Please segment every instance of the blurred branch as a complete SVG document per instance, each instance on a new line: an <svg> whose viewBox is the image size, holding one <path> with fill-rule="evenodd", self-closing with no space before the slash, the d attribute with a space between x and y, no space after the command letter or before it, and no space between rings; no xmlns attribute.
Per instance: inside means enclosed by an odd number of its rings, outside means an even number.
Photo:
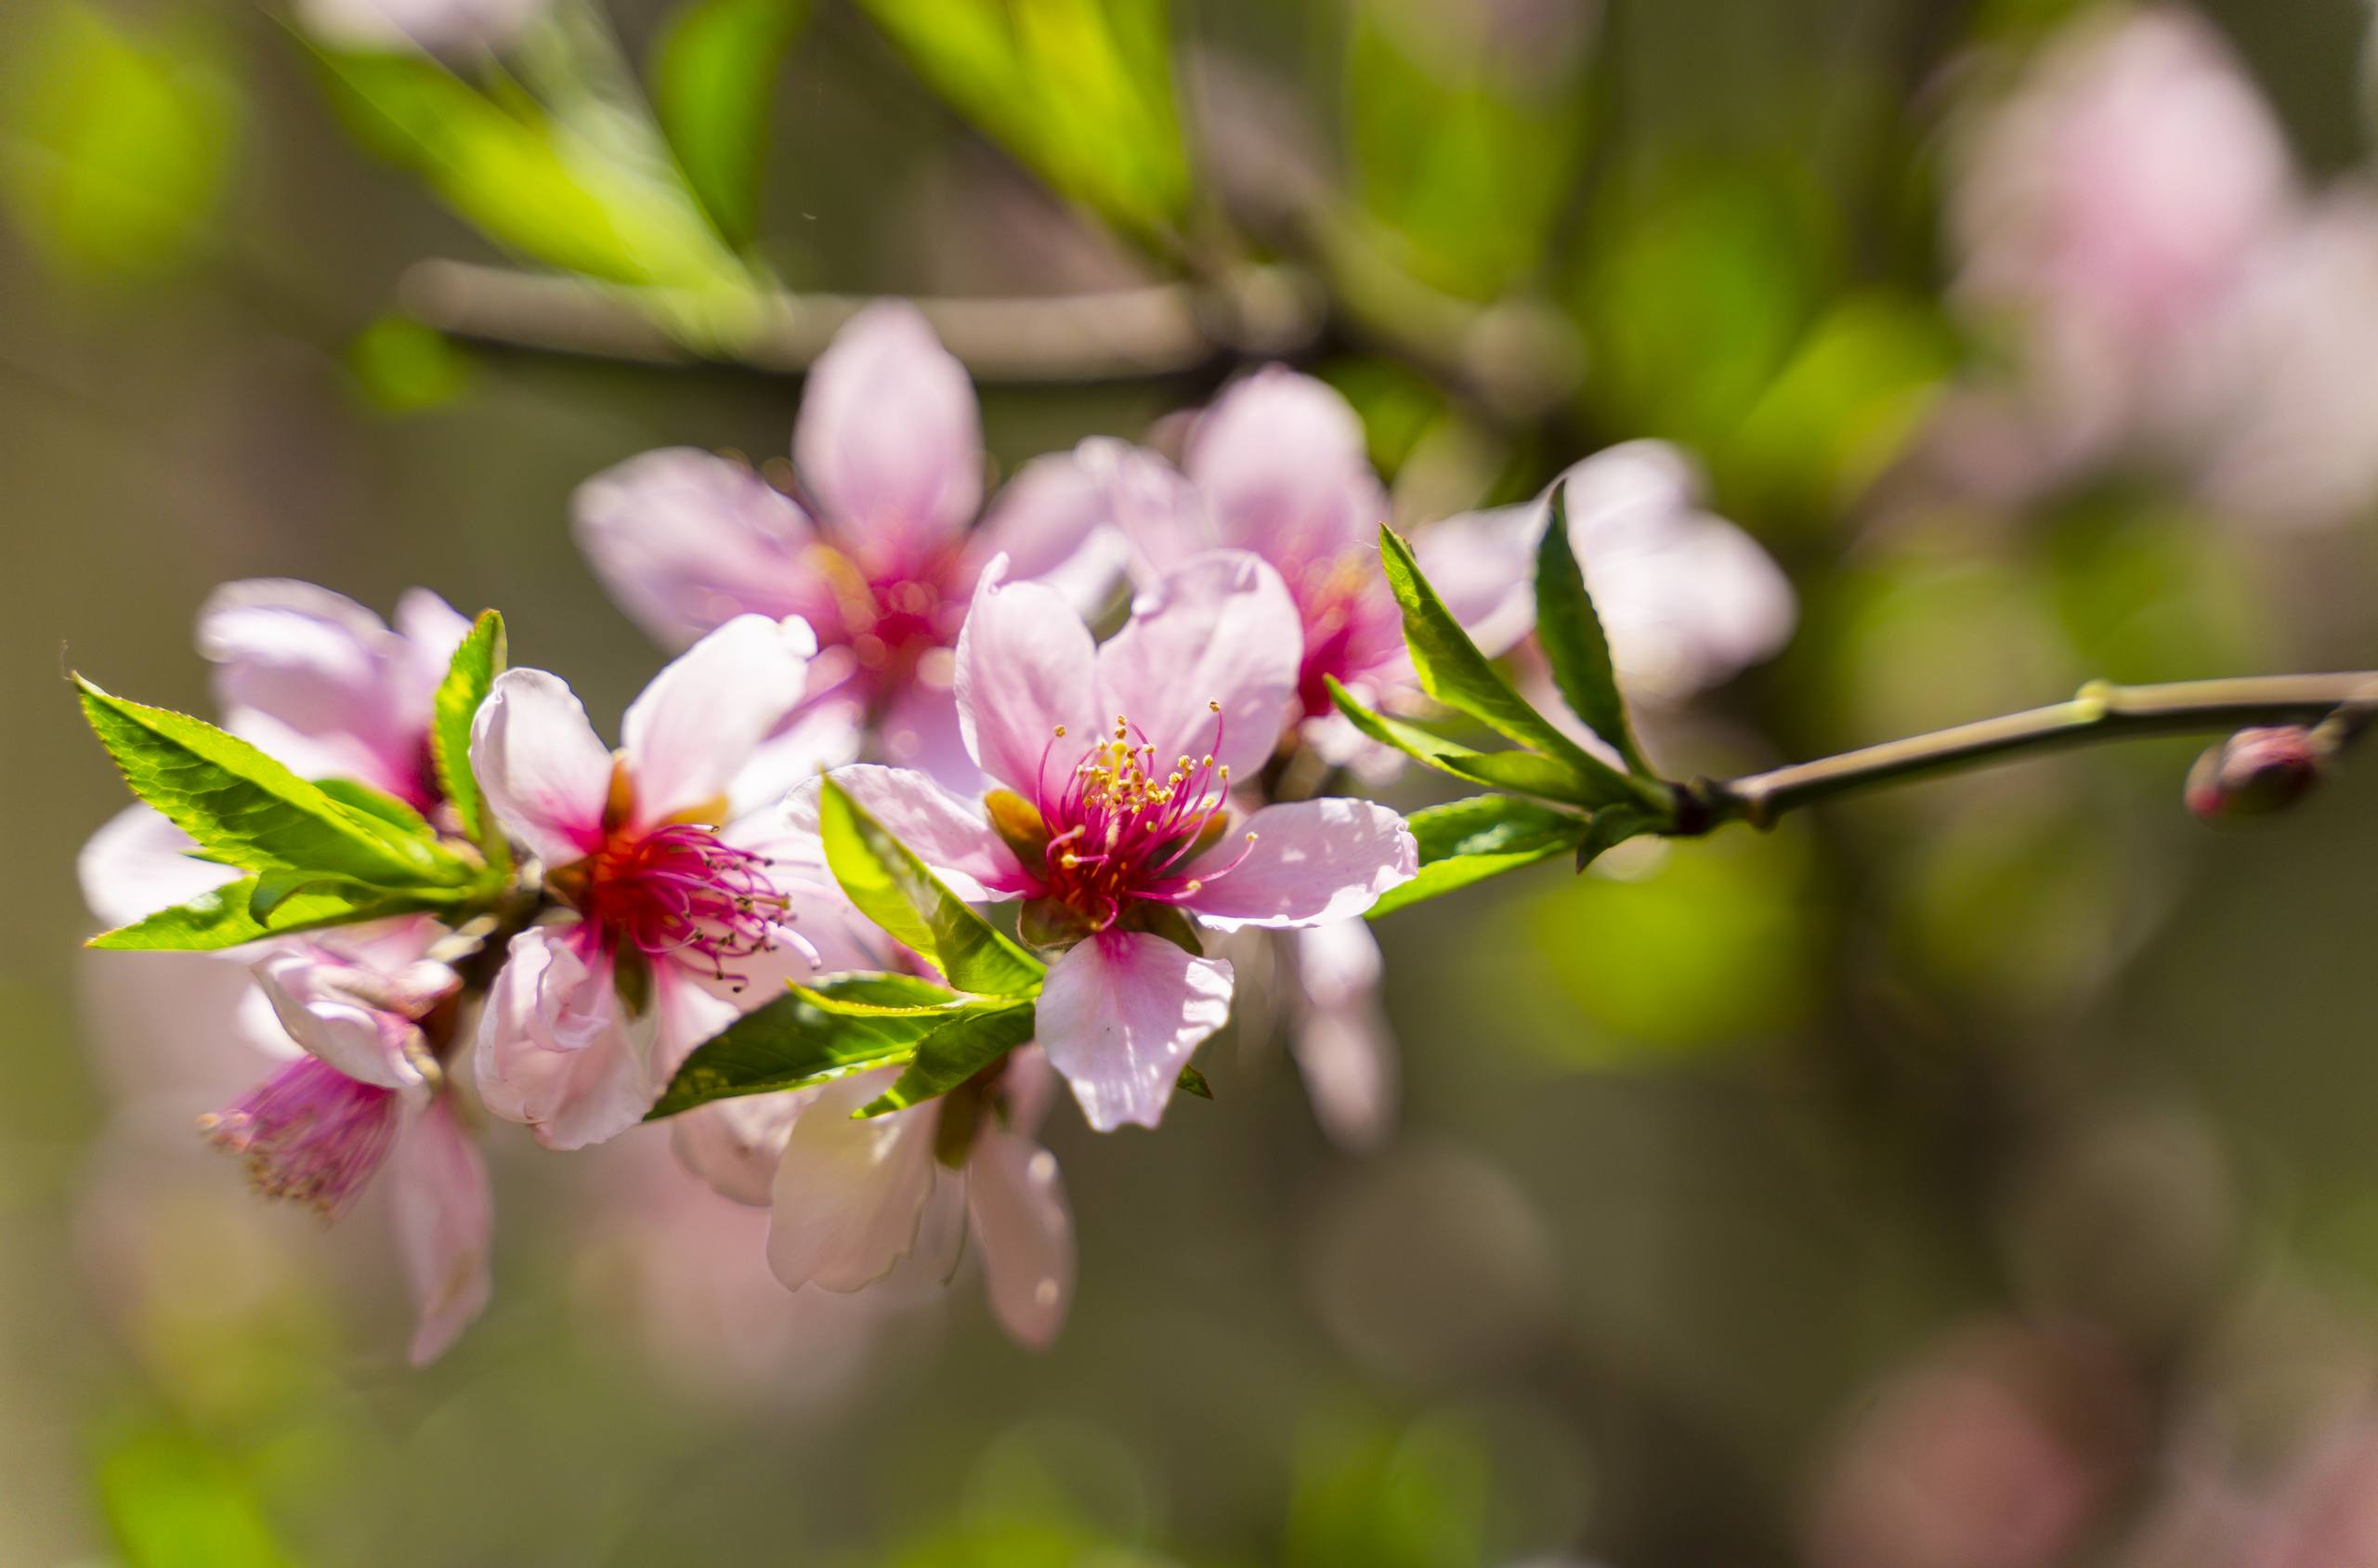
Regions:
<svg viewBox="0 0 2378 1568"><path fill-rule="evenodd" d="M725 294L603 286L569 277L432 259L411 267L399 284L399 301L416 320L451 336L495 346L653 364L730 363L769 373L798 373L817 359L839 328L870 301L870 296L777 291ZM981 381L1029 384L1093 382L1173 375L1199 369L1220 356L1292 353L1315 340L1322 327L1322 305L1302 275L1278 268L1248 268L1209 288L1166 284L1049 298L912 297L944 344Z"/></svg>
<svg viewBox="0 0 2378 1568"><path fill-rule="evenodd" d="M2378 700L2378 672L2241 678L2134 686L2094 682L2068 701L1731 779L1696 779L1685 791L1709 828L1732 819L1765 827L1791 809L1839 795L1989 764L2015 756L2111 739L2232 730L2257 724L2337 722L2331 730L2339 745L2358 732Z"/></svg>

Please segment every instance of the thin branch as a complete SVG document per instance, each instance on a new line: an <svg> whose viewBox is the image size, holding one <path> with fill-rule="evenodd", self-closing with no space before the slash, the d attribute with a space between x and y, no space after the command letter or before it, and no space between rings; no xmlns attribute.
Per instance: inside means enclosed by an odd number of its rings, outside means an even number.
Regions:
<svg viewBox="0 0 2378 1568"><path fill-rule="evenodd" d="M2068 701L1731 779L1696 779L1685 792L1711 827L1731 819L1766 827L1788 810L1833 797L2037 752L2104 740L2146 736L2222 732L2257 724L2315 723L2378 702L2378 672L2241 678L2136 686L2094 682Z"/></svg>
<svg viewBox="0 0 2378 1568"><path fill-rule="evenodd" d="M723 294L600 285L570 277L430 259L409 268L399 285L399 301L416 320L451 336L502 346L654 364L732 363L770 374L796 374L814 362L842 325L871 301L869 296L771 291ZM911 298L945 345L981 381L1027 384L1096 382L1169 376L1198 370L1223 354L1285 355L1310 344L1321 330L1321 309L1308 282L1300 274L1262 268L1244 272L1216 290L1168 284L1046 298Z"/></svg>

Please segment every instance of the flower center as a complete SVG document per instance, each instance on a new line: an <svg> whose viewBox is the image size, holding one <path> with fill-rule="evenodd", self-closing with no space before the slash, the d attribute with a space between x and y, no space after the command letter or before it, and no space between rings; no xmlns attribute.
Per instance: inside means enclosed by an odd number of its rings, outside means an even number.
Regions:
<svg viewBox="0 0 2378 1568"><path fill-rule="evenodd" d="M870 565L823 545L811 553L810 563L832 597L833 614L815 624L822 645L847 650L849 673L873 694L906 685L914 677L921 662L934 650L953 646L966 608L968 584L960 580L960 561L955 552L936 552L921 559Z"/></svg>
<svg viewBox="0 0 2378 1568"><path fill-rule="evenodd" d="M391 1147L398 1121L399 1097L395 1091L353 1079L317 1058L306 1054L282 1066L225 1111L200 1118L200 1129L212 1143L242 1156L253 1183L268 1196L294 1199L313 1206L327 1219L337 1219L368 1183Z"/></svg>
<svg viewBox="0 0 2378 1568"><path fill-rule="evenodd" d="M768 857L722 842L711 827L674 822L638 832L614 831L600 849L559 878L563 891L612 950L627 947L655 960L672 962L741 988L747 977L728 966L776 947L776 925L785 917L790 902L768 875Z"/></svg>
<svg viewBox="0 0 2378 1568"><path fill-rule="evenodd" d="M1050 834L1044 850L1046 895L1063 903L1099 931L1110 926L1137 900L1173 904L1188 899L1239 862L1190 876L1183 869L1218 840L1228 822L1229 767L1209 751L1200 756L1179 755L1165 768L1154 747L1126 715L1117 715L1111 734L1088 747L1061 783L1052 789L1045 751L1037 805ZM1216 716L1213 747L1221 748L1222 729L1219 702L1208 704ZM1051 751L1066 734L1061 725L1051 742Z"/></svg>
<svg viewBox="0 0 2378 1568"><path fill-rule="evenodd" d="M1383 634L1391 643L1400 633L1400 619L1370 556L1352 552L1313 563L1289 578L1290 593L1301 618L1304 647L1299 672L1298 695L1304 718L1323 717L1335 710L1326 681L1332 675L1346 683L1378 660Z"/></svg>

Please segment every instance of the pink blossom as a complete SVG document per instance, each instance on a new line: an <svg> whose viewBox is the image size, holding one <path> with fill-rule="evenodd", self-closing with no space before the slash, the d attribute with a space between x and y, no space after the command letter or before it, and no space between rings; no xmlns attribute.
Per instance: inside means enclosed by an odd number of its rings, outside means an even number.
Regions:
<svg viewBox="0 0 2378 1568"><path fill-rule="evenodd" d="M911 306L882 302L855 316L813 369L792 441L802 500L789 498L743 464L688 448L642 453L586 481L575 499L575 531L589 559L619 602L660 642L679 647L739 613L807 620L822 646L811 688L817 701L852 703L871 716L888 759L924 767L956 785L973 782L957 734L952 653L970 596L986 561L1004 551L1013 574L1056 583L1082 608L1092 608L1113 583L1120 553L1093 492L1062 459L1028 463L999 497L978 529L967 528L982 505L986 465L976 399L964 371Z"/></svg>
<svg viewBox="0 0 2378 1568"><path fill-rule="evenodd" d="M636 1121L685 1054L790 975L807 973L840 938L804 913L804 899L828 884L815 848L795 841L776 802L782 782L764 739L801 701L814 642L803 622L747 615L730 620L662 671L628 710L620 753L604 747L568 686L545 672L517 668L500 676L474 722L471 764L497 817L541 863L547 889L568 915L516 935L482 1013L476 1056L480 1091L491 1111L531 1126L547 1147L572 1148L608 1138Z"/></svg>
<svg viewBox="0 0 2378 1568"><path fill-rule="evenodd" d="M297 20L307 33L334 47L362 50L418 49L449 55L507 46L547 7L551 0L296 0Z"/></svg>
<svg viewBox="0 0 2378 1568"><path fill-rule="evenodd" d="M1053 1156L1032 1138L1049 1099L1049 1069L1039 1052L1028 1046L1005 1057L996 1074L919 1106L857 1120L851 1114L888 1088L898 1073L888 1068L830 1083L791 1126L777 1172L767 1248L769 1265L786 1287L852 1292L884 1280L908 1258L947 1278L969 1235L982 1257L993 1310L1012 1338L1030 1348L1046 1348L1060 1331L1070 1303L1076 1264L1071 1216Z"/></svg>
<svg viewBox="0 0 2378 1568"><path fill-rule="evenodd" d="M2160 6L2084 20L2038 58L2017 90L1976 122L1958 159L1949 221L1963 259L1954 296L1985 322L2007 328L2044 459L2054 469L2176 438L2202 375L2221 373L2204 361L2200 335L2248 274L2262 249L2294 222L2298 198L2285 140L2274 118L2217 31L2185 10Z"/></svg>
<svg viewBox="0 0 2378 1568"><path fill-rule="evenodd" d="M459 975L429 955L444 933L435 921L418 916L275 942L253 968L258 987L296 1052L233 1104L200 1122L210 1143L241 1156L260 1192L309 1204L330 1219L339 1218L386 1165L392 1172L395 1226L418 1322L411 1356L417 1365L436 1359L487 1302L491 1203L484 1164L463 1126L438 1062L442 1040L451 1036Z"/></svg>
<svg viewBox="0 0 2378 1568"><path fill-rule="evenodd" d="M1387 1140L1395 1118L1398 1094L1398 1065L1392 1035L1378 993L1383 960L1366 921L1358 918L1284 933L1294 987L1291 1051L1315 1114L1327 1136L1340 1146L1356 1149L1373 1148Z"/></svg>
<svg viewBox="0 0 2378 1568"><path fill-rule="evenodd" d="M1274 570L1247 552L1214 551L1187 558L1142 593L1125 629L1102 647L1055 589L1006 580L1000 562L985 573L957 651L956 692L968 751L996 788L983 802L960 797L916 772L859 766L834 777L965 897L1025 898L1026 934L1062 951L1038 1000L1039 1039L1095 1128L1156 1124L1188 1054L1228 1016L1233 968L1176 943L1191 915L1217 929L1303 927L1356 916L1417 869L1415 841L1395 814L1368 802L1331 798L1273 805L1243 817L1231 802L1231 783L1272 756L1295 685L1300 645L1297 608ZM814 821L816 793L795 793L794 820Z"/></svg>

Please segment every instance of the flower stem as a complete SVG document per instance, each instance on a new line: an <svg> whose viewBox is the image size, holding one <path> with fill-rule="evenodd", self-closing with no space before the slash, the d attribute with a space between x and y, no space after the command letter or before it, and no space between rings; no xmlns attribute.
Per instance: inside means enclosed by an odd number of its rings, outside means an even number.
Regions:
<svg viewBox="0 0 2378 1568"><path fill-rule="evenodd" d="M2025 754L2109 740L2163 735L2221 732L2258 724L2317 723L2351 709L2356 719L2378 701L2378 671L2238 678L2132 686L2093 681L2067 701L1730 779L1695 779L1683 791L1708 829L1733 819L1766 828L1793 808L1869 789L1986 764Z"/></svg>

